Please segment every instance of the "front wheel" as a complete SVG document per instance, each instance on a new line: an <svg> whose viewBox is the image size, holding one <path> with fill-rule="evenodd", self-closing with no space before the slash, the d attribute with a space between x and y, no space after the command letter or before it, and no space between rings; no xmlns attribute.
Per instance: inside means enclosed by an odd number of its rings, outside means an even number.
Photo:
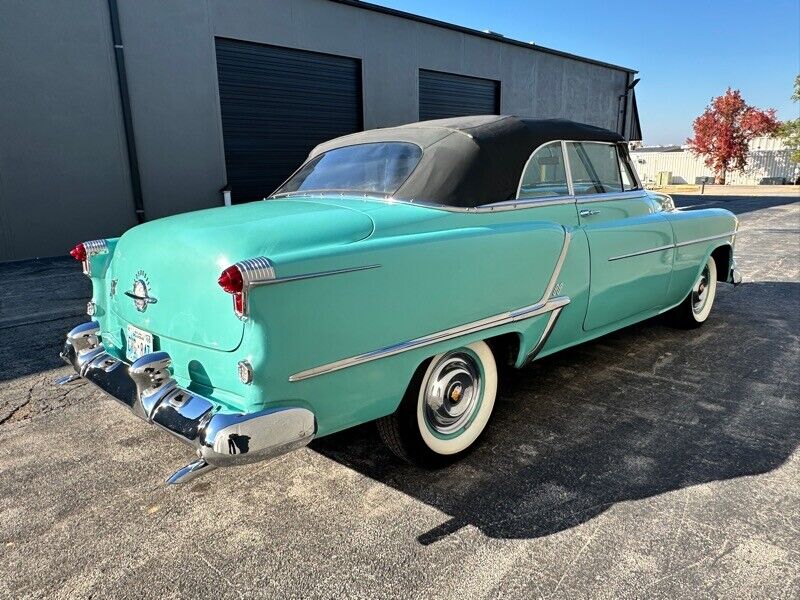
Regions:
<svg viewBox="0 0 800 600"><path fill-rule="evenodd" d="M497 368L492 351L485 342L480 341L433 357L423 372L419 372L412 381L397 411L377 422L379 432L383 440L394 453L404 460L424 467L435 468L451 463L469 451L484 430L492 413L497 391Z"/></svg>
<svg viewBox="0 0 800 600"><path fill-rule="evenodd" d="M717 286L717 270L715 260L710 256L688 295L681 304L675 307L670 313L673 323L683 328L696 328L702 325L707 319L712 309L715 298Z"/></svg>

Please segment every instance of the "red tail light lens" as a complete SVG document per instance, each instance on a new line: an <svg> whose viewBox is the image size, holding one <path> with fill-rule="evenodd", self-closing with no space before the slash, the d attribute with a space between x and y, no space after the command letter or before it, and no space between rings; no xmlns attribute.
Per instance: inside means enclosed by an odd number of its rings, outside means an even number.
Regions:
<svg viewBox="0 0 800 600"><path fill-rule="evenodd" d="M76 260L80 262L86 261L87 257L86 249L84 243L79 243L71 250L69 254Z"/></svg>
<svg viewBox="0 0 800 600"><path fill-rule="evenodd" d="M238 266L232 265L224 270L218 279L218 283L222 288L226 292L233 295L234 310L238 317L242 317L244 313L244 283L242 273Z"/></svg>
<svg viewBox="0 0 800 600"><path fill-rule="evenodd" d="M241 272L237 266L233 265L225 269L219 277L218 282L224 291L231 294L237 294L242 292L244 285Z"/></svg>

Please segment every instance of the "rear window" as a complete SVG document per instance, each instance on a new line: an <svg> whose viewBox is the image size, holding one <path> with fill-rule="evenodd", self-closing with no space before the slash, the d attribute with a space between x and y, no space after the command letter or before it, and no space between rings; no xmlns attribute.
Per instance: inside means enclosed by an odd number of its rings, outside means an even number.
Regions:
<svg viewBox="0 0 800 600"><path fill-rule="evenodd" d="M366 193L384 195L393 195L416 167L422 155L422 149L414 144L402 142L381 142L356 145L333 149L318 156L306 163L279 188L274 192L273 196L301 193L330 191Z"/></svg>

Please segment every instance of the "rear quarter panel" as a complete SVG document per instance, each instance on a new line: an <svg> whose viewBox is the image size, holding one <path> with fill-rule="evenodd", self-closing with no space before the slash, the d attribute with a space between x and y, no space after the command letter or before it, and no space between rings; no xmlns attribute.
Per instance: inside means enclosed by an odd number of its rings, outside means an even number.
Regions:
<svg viewBox="0 0 800 600"><path fill-rule="evenodd" d="M352 267L380 265L372 269L256 288L250 296L251 312L242 349L249 352L266 404L301 404L310 407L317 416L320 436L394 412L416 368L431 355L476 340L537 325L525 321L388 357L305 380L290 382L287 378L294 373L536 303L544 292L564 242L564 227L553 222L491 223L473 215L469 226L374 238L344 247L332 247L313 256L275 257L277 277Z"/></svg>
<svg viewBox="0 0 800 600"><path fill-rule="evenodd" d="M738 220L734 214L724 209L704 209L703 210L677 211L664 213L673 227L676 246L674 257L673 272L668 295L670 305L675 305L685 298L711 253L720 246L727 245L733 247L738 226Z"/></svg>

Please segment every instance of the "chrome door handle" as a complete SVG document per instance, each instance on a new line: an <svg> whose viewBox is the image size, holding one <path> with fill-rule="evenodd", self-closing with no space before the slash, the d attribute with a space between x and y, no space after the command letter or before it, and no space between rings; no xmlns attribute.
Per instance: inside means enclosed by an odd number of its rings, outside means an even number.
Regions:
<svg viewBox="0 0 800 600"><path fill-rule="evenodd" d="M601 212L598 210L592 210L584 209L579 211L579 216L582 217L587 217L599 214Z"/></svg>

